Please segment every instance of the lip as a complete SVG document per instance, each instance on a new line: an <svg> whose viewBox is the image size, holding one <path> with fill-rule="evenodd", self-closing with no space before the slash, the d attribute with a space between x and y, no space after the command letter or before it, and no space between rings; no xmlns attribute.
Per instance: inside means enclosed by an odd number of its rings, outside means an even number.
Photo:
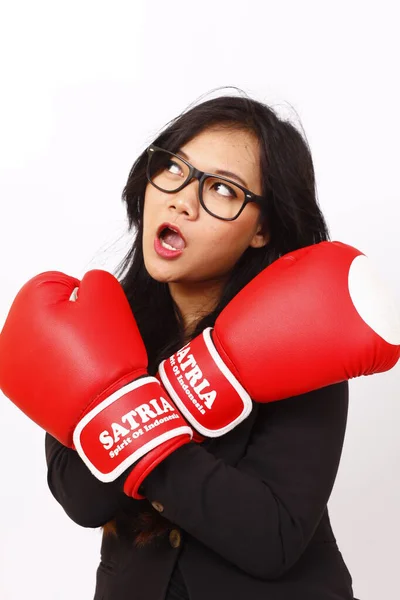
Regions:
<svg viewBox="0 0 400 600"><path fill-rule="evenodd" d="M154 249L158 255L162 257L162 258L171 259L179 257L182 253L184 249L176 250L171 250L162 246L160 239L160 235L163 229L167 227L173 231L179 234L183 240L186 248L186 241L179 228L175 225L168 223L164 223L157 228L157 234L154 241Z"/></svg>

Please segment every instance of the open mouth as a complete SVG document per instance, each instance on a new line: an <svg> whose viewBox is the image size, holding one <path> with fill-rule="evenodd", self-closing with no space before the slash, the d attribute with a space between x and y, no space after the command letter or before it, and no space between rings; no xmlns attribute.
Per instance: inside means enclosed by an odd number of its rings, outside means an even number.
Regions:
<svg viewBox="0 0 400 600"><path fill-rule="evenodd" d="M171 225L163 224L158 230L158 238L161 244L161 246L168 250L173 251L181 251L186 247L185 241L183 237L178 228L172 227Z"/></svg>

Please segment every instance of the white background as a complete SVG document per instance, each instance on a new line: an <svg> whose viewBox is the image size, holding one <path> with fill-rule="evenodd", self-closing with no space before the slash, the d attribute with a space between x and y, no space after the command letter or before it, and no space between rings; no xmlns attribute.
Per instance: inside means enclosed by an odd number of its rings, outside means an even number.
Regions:
<svg viewBox="0 0 400 600"><path fill-rule="evenodd" d="M383 276L400 299L399 162L400 117L398 3L394 1L279 2L251 1L154 2L82 1L57 2L2 0L0 18L0 202L0 320L2 324L15 294L27 279L44 270L57 269L79 277L91 267L113 270L129 246L121 194L132 163L164 124L200 96L219 86L233 85L302 122L313 154L320 202L334 238L353 244L375 260ZM44 600L87 600L93 596L95 571L99 559L100 531L81 528L68 519L47 488L43 432L2 396L0 405L1 505L0 565L0 597L5 600L21 600L28 597ZM355 595L362 600L399 597L400 486L399 482L400 365L390 372L352 381L348 427L340 469L329 505L334 533L353 578Z"/></svg>

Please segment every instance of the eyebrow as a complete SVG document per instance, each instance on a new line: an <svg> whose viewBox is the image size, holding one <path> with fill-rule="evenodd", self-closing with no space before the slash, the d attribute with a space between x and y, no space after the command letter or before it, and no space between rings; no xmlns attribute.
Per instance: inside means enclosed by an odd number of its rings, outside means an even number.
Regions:
<svg viewBox="0 0 400 600"><path fill-rule="evenodd" d="M213 174L217 174L225 176L229 178L233 178L238 180L243 186L247 188L248 187L246 182L238 175L232 172L225 170L221 169L213 170ZM180 150L177 153L181 154L184 158L190 162L190 160L188 156L184 151Z"/></svg>

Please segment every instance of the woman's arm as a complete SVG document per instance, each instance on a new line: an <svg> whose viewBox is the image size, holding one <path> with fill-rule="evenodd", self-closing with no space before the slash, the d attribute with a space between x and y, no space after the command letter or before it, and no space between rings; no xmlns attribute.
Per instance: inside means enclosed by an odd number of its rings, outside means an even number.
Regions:
<svg viewBox="0 0 400 600"><path fill-rule="evenodd" d="M130 499L123 493L120 479L106 485L93 476L79 456L76 451L66 447L53 437L46 433L45 442L46 459L48 468L48 474L47 479L50 490L55 498L61 505L67 514L73 521L82 526L95 528L103 525L115 517L119 509L137 507L138 512L143 509L143 504L148 502Z"/></svg>
<svg viewBox="0 0 400 600"><path fill-rule="evenodd" d="M279 577L298 560L309 542L321 518L331 493L339 465L346 427L348 407L348 381L268 405L257 405L258 413L250 441L244 456L234 468L214 456L201 446L191 443L180 448L161 463L145 480L141 489L149 500L159 502L164 508L162 514L229 561L253 576L268 579Z"/></svg>

